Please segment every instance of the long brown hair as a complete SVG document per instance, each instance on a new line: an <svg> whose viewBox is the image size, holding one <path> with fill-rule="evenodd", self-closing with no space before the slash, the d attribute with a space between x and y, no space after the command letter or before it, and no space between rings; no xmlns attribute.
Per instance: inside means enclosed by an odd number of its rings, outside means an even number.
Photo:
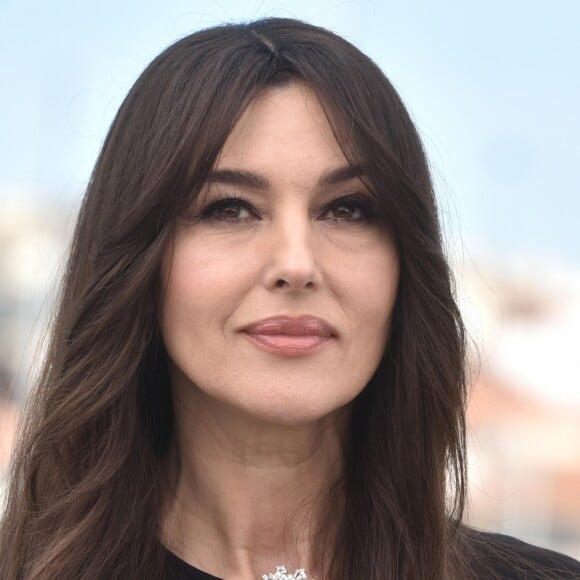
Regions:
<svg viewBox="0 0 580 580"><path fill-rule="evenodd" d="M267 87L299 78L317 94L348 160L364 164L366 182L380 204L382 219L396 239L400 260L400 284L392 322L391 339L376 374L354 403L351 443L342 486L346 493L343 513L335 514L337 533L324 550L332 580L438 578L451 577L458 561L454 538L463 510L465 487L464 405L465 401L465 337L442 244L434 195L425 155L415 127L393 86L371 60L343 39L323 29L289 19L267 19L247 24L222 26L198 32L175 43L154 60L136 82L118 112L99 157L81 209L44 369L28 406L15 459L1 535L0 576L4 579L163 579L166 555L160 541L161 467L173 430L166 356L159 334L156 306L161 297L160 262L171 240L174 221L201 188L234 124L249 102Z"/></svg>

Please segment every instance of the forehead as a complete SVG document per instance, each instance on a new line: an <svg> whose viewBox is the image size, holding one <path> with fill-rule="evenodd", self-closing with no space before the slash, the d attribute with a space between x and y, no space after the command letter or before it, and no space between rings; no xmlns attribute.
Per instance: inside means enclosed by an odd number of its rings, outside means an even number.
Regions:
<svg viewBox="0 0 580 580"><path fill-rule="evenodd" d="M317 177L330 168L347 165L346 159L335 137L324 110L314 92L306 85L298 81L293 81L286 85L269 88L252 101L243 113L228 137L216 163L216 168L243 168L281 177L291 173L305 177Z"/></svg>

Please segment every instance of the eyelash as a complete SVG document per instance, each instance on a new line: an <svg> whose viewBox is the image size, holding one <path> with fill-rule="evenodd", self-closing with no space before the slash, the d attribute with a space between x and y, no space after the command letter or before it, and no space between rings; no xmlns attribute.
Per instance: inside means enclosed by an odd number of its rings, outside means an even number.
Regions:
<svg viewBox="0 0 580 580"><path fill-rule="evenodd" d="M352 193L333 200L324 210L323 215L342 206L348 206L352 211L360 210L361 217L352 219L346 218L331 218L334 223L368 223L374 221L374 216L373 203L367 195L356 193ZM259 219L261 219L253 207L248 202L241 198L227 194L210 203L206 208L204 208L198 217L202 221L217 221L233 223L237 223L248 220L248 218L230 217L218 217L217 212L230 206L234 206L245 209Z"/></svg>

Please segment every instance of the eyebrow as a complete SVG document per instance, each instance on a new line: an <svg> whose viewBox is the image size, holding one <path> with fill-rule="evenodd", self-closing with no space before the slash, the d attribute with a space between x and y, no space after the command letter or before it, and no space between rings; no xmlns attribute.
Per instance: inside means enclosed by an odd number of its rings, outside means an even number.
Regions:
<svg viewBox="0 0 580 580"><path fill-rule="evenodd" d="M206 183L218 183L228 185L233 185L260 190L268 190L271 186L269 180L265 177L259 174L243 170L229 169L216 169L209 173ZM320 187L339 184L364 175L364 171L360 165L350 165L330 170L322 174L318 180L317 185Z"/></svg>
<svg viewBox="0 0 580 580"><path fill-rule="evenodd" d="M361 165L349 165L348 166L342 167L328 171L321 176L318 181L318 185L321 187L329 185L336 185L353 179L362 177L365 173Z"/></svg>

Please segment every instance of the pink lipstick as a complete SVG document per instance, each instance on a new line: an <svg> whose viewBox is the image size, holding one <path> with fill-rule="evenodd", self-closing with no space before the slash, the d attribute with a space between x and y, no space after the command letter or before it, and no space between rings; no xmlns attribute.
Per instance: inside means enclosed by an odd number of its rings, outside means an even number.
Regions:
<svg viewBox="0 0 580 580"><path fill-rule="evenodd" d="M336 334L333 328L325 321L319 318L311 316L289 317L283 316L281 317L272 317L252 324L244 329L249 338L259 347L275 354L286 356L298 356L312 354L322 349Z"/></svg>

